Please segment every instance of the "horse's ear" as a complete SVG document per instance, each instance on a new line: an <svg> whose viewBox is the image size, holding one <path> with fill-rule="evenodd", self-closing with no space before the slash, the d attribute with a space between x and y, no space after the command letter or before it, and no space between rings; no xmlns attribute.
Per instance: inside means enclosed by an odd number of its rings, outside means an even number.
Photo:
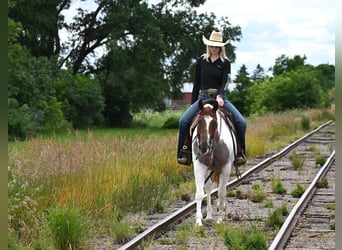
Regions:
<svg viewBox="0 0 342 250"><path fill-rule="evenodd" d="M202 110L203 108L203 102L201 98L198 103L199 110Z"/></svg>

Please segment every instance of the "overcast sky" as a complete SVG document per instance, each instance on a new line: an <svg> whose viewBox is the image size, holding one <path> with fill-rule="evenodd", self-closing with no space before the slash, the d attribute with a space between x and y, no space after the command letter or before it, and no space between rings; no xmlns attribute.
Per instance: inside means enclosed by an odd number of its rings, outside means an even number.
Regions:
<svg viewBox="0 0 342 250"><path fill-rule="evenodd" d="M196 9L199 12L212 12L219 18L225 16L235 26L239 25L241 27L242 35L241 41L233 44L236 46L236 61L232 65L232 76L234 78L238 69L245 64L249 73L252 74L258 63L267 71L268 68L273 66L276 58L284 54L290 58L296 55L307 56L306 63L316 66L325 63L335 65L335 21L337 9L337 0L237 0L207 0L204 5ZM91 0L86 0L87 5L94 7ZM78 5L81 0L73 0L74 5ZM161 0L147 0L151 3L159 2ZM77 12L70 10L70 17ZM207 39L211 34L206 34ZM82 5L86 4L82 1Z"/></svg>
<svg viewBox="0 0 342 250"><path fill-rule="evenodd" d="M236 52L237 58L232 67L233 78L238 70L244 63L251 75L258 63L266 70L274 65L275 59L283 54L291 58L296 55L307 56L306 63L316 66L323 63L326 63L335 65L335 18L336 14L337 0L257 0L241 0L237 1L229 0L207 0L205 4L198 9L199 12L213 12L217 17L226 16L233 25L240 25L242 33L242 38L240 42L233 44L237 47Z"/></svg>

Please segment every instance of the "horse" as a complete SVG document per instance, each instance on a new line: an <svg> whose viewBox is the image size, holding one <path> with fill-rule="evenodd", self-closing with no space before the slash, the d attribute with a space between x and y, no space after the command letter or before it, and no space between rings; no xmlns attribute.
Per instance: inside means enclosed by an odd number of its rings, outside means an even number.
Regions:
<svg viewBox="0 0 342 250"><path fill-rule="evenodd" d="M223 220L226 197L226 187L231 171L232 166L234 162L236 150L236 139L235 134L225 121L224 116L218 107L217 100L208 100L204 101L200 100L198 104L199 110L192 125L192 157L196 186L196 192L195 196L196 206L196 224L202 227L202 203L204 196L204 185L207 196L207 209L206 220L213 221L211 198L212 183L216 182L218 186L218 201L217 205L218 211L218 216L217 223L221 223Z"/></svg>

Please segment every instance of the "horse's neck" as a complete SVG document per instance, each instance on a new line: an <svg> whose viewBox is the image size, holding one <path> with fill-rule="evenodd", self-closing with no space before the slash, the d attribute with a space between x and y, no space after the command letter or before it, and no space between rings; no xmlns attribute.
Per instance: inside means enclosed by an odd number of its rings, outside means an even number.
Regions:
<svg viewBox="0 0 342 250"><path fill-rule="evenodd" d="M232 140L235 140L235 135L231 129L230 126L228 126L225 116L225 114L221 111L217 110L216 112L217 118L217 128L219 135L219 137L224 138L232 138Z"/></svg>

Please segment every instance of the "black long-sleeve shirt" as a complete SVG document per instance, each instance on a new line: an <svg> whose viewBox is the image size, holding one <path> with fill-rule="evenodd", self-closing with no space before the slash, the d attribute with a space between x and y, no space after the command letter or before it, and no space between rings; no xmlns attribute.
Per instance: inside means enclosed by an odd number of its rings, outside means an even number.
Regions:
<svg viewBox="0 0 342 250"><path fill-rule="evenodd" d="M211 88L218 89L218 95L223 96L225 91L224 89L227 82L227 78L231 71L231 66L230 62L226 58L223 62L219 57L215 62L211 62L211 60L207 61L202 56L197 59L196 71L195 76L195 80L192 93L192 104L197 101L199 95L199 91L202 90Z"/></svg>

